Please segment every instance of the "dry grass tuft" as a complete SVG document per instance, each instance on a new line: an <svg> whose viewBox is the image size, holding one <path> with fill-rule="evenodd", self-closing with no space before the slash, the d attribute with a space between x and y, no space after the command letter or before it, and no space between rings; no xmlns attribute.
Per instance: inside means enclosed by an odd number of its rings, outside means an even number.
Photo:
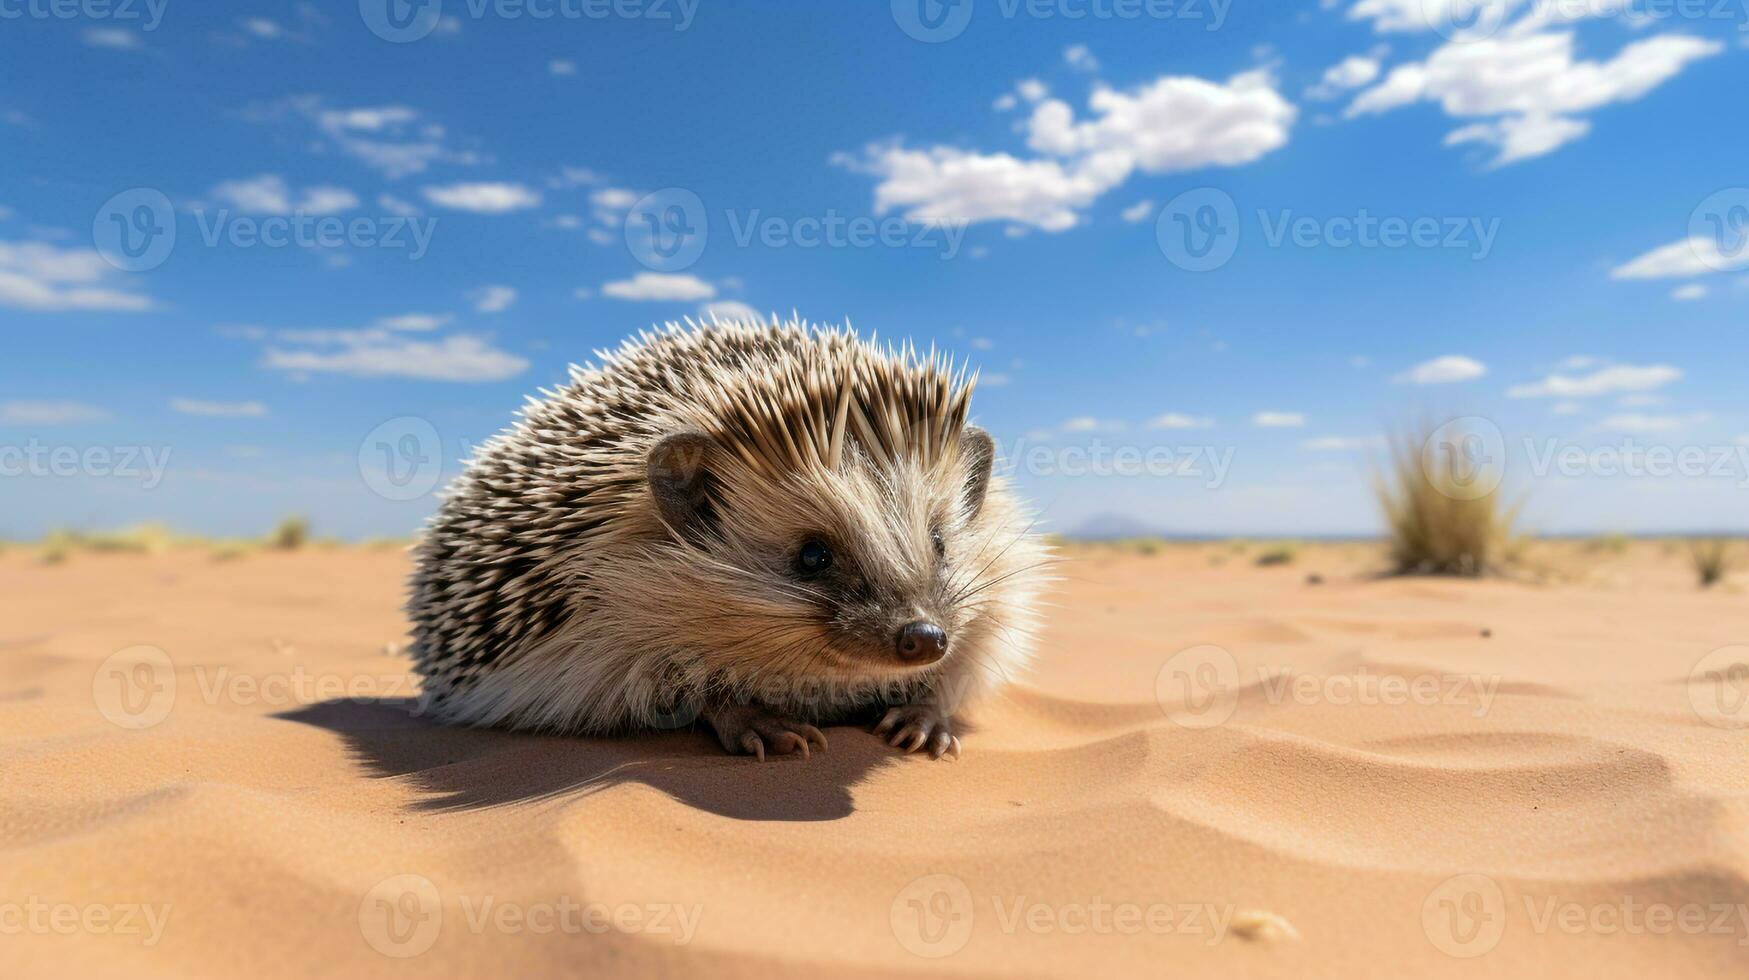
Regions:
<svg viewBox="0 0 1749 980"><path fill-rule="evenodd" d="M1710 587L1723 579L1734 563L1730 543L1726 538L1709 538L1689 541L1689 554L1701 588Z"/></svg>
<svg viewBox="0 0 1749 980"><path fill-rule="evenodd" d="M1499 570L1514 547L1511 529L1518 509L1504 505L1498 485L1481 492L1472 461L1453 458L1454 453L1423 450L1437 430L1427 427L1392 441L1388 471L1375 475L1376 492L1388 526L1390 555L1397 573L1478 576Z"/></svg>
<svg viewBox="0 0 1749 980"><path fill-rule="evenodd" d="M306 546L310 539L310 529L308 521L298 516L290 516L281 521L267 537L267 547L277 550L297 550Z"/></svg>

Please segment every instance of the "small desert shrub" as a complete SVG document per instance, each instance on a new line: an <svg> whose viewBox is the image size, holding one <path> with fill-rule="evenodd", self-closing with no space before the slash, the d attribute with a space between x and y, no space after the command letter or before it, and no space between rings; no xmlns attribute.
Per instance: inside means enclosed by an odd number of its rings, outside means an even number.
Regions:
<svg viewBox="0 0 1749 980"><path fill-rule="evenodd" d="M1262 567L1291 564L1297 556L1297 549L1291 545L1278 545L1269 548L1257 556L1255 564Z"/></svg>
<svg viewBox="0 0 1749 980"><path fill-rule="evenodd" d="M1585 544L1585 550L1592 552L1619 554L1627 551L1631 542L1627 535L1616 533L1602 535L1592 539Z"/></svg>
<svg viewBox="0 0 1749 980"><path fill-rule="evenodd" d="M309 540L309 524L303 517L292 516L282 520L268 536L267 547L279 550L296 550L305 546Z"/></svg>
<svg viewBox="0 0 1749 980"><path fill-rule="evenodd" d="M1388 471L1375 475L1375 490L1387 524L1391 559L1398 573L1479 576L1496 569L1504 562L1512 541L1511 528L1517 509L1503 504L1498 486L1480 494L1458 467L1468 464L1454 460L1451 454L1423 451L1435 429L1425 428L1392 441Z"/></svg>
<svg viewBox="0 0 1749 980"><path fill-rule="evenodd" d="M1689 547L1691 560L1701 587L1709 587L1720 581L1730 569L1732 562L1730 550L1730 542L1723 538L1711 538L1691 541Z"/></svg>
<svg viewBox="0 0 1749 980"><path fill-rule="evenodd" d="M233 540L225 540L214 543L210 554L212 559L219 562L232 561L240 559L248 555L257 549L259 545L253 541Z"/></svg>

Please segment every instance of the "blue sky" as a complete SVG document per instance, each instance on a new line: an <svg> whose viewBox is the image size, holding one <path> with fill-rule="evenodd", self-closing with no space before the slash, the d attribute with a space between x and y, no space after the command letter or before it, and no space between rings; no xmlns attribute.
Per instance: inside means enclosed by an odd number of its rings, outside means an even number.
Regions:
<svg viewBox="0 0 1749 980"><path fill-rule="evenodd" d="M710 309L779 311L954 350L984 372L975 407L1055 529L1112 513L1182 533L1337 533L1375 530L1367 467L1391 427L1462 414L1493 428L1532 529L1557 531L1749 529L1749 408L1740 392L1749 296L1749 47L1743 3L1599 0L1308 0L985 0L828 3L538 0L223 4L0 1L0 487L0 538L157 519L212 533L252 534L294 511L347 538L414 530L470 447L507 423L524 396L637 329ZM1137 472L1102 468L1119 450L1154 460Z"/></svg>

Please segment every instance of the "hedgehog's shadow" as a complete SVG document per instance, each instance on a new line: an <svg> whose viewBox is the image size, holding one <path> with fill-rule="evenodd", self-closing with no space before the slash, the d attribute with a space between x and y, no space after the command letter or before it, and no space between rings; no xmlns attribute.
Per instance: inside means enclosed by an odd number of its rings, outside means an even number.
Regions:
<svg viewBox="0 0 1749 980"><path fill-rule="evenodd" d="M435 811L464 810L583 795L626 782L641 782L691 806L729 818L756 820L831 820L849 815L855 808L850 789L873 768L897 760L896 751L866 732L851 728L828 728L830 750L810 756L770 757L762 764L749 757L725 755L707 728L623 738L560 737L444 726L416 715L414 698L321 701L277 716L336 732L374 777L405 778L429 795L417 808Z"/></svg>

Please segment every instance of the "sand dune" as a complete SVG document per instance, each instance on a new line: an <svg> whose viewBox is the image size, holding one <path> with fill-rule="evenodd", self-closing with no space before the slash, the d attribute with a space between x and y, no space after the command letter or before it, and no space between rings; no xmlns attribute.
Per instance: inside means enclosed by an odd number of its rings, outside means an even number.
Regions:
<svg viewBox="0 0 1749 980"><path fill-rule="evenodd" d="M1581 583L1373 580L1360 547L1311 547L1293 567L1255 568L1218 546L1181 547L1146 557L1092 549L1067 565L1036 672L978 714L959 763L902 757L857 729L831 729L828 753L761 763L723 756L705 732L683 731L623 740L549 738L435 727L409 713L414 687L400 655L402 556L372 550L265 554L223 564L197 554L85 556L48 568L19 553L0 556L0 939L9 975L169 976L726 974L1324 976L1735 976L1749 971L1749 726L1749 648L1749 599L1728 590L1696 591L1676 560L1641 547Z"/></svg>

